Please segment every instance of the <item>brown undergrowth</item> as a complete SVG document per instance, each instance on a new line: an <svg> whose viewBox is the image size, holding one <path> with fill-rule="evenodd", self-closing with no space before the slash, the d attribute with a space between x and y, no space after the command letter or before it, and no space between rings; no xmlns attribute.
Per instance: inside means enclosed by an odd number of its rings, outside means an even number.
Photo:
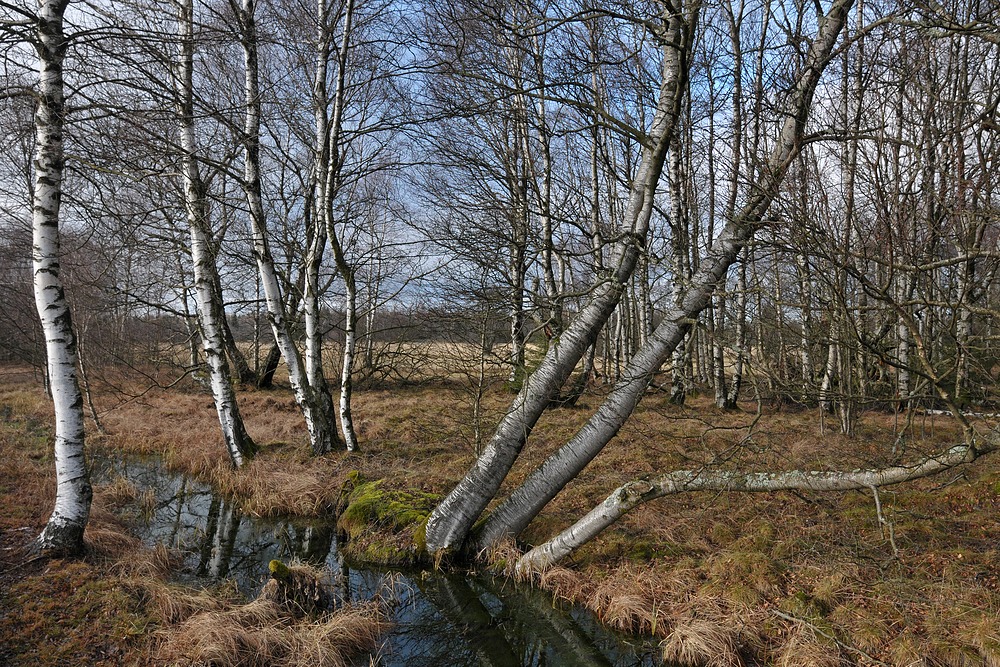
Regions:
<svg viewBox="0 0 1000 667"><path fill-rule="evenodd" d="M202 591L170 582L167 576L178 566L177 555L162 547L146 548L116 516L123 507L132 506L146 512L151 497L126 480L118 479L96 486L90 522L85 534L86 556L78 561L31 557L29 546L42 529L55 495L49 408L43 396L23 376L7 371L0 391L0 505L6 510L0 514L0 665L7 667L63 667L77 665L147 667L152 665L273 666L314 665L336 667L348 664L348 657L374 648L385 621L385 604L372 603L308 614L295 613L272 596L245 603L231 586ZM295 565L315 581L320 574L315 570Z"/></svg>
<svg viewBox="0 0 1000 667"><path fill-rule="evenodd" d="M586 605L609 627L661 637L664 657L680 665L879 665L1000 667L1000 512L1000 460L992 456L940 476L880 491L885 523L880 522L871 493L691 494L662 499L641 507L557 567L535 575L532 581L561 600ZM467 395L459 387L438 385L359 390L353 405L363 453L309 458L302 421L288 391L242 392L240 402L251 434L261 446L260 456L242 471L228 468L210 397L193 390L152 391L103 415L110 434L97 444L107 449L160 455L172 466L211 481L256 515L334 513L351 472L378 484L379 490L427 499L450 489L474 459ZM903 420L876 410L863 415L852 438L821 430L815 410L766 410L758 421L753 404L733 413L717 410L705 399L693 397L685 409L669 405L666 394L652 393L607 450L544 510L524 534L526 543L501 547L486 556L496 570L510 572L520 550L563 529L624 481L667 470L707 465L756 470L865 468L893 462L892 443L899 441L913 459L958 441L960 432L948 417L919 415L900 439ZM580 426L601 398L588 394L575 409L550 410L543 418L504 487L509 491ZM497 420L511 396L496 388L486 399L487 423ZM392 526L393 539L419 539L419 531Z"/></svg>
<svg viewBox="0 0 1000 667"><path fill-rule="evenodd" d="M380 631L385 625L385 603L375 601L334 611L327 593L326 572L300 563L287 566L279 561L272 561L272 576L256 600L243 604L214 604L194 609L158 634L160 642L156 652L157 660L172 665L210 665L214 667L344 667L352 655L375 649Z"/></svg>

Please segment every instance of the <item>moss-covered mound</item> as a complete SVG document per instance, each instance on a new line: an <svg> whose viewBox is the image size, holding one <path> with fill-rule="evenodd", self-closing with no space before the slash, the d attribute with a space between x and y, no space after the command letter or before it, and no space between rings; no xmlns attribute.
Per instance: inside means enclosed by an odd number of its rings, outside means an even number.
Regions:
<svg viewBox="0 0 1000 667"><path fill-rule="evenodd" d="M338 505L338 531L346 543L341 548L343 553L351 558L369 563L392 565L411 565L427 560L424 533L427 518L440 499L439 495L420 491L388 489L384 487L385 479L366 481L359 471L348 474Z"/></svg>

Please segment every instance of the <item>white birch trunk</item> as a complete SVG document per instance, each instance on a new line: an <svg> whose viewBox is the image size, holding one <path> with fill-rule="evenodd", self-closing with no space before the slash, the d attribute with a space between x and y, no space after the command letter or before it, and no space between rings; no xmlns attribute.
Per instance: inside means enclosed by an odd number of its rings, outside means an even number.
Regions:
<svg viewBox="0 0 1000 667"><path fill-rule="evenodd" d="M833 413L833 404L830 396L833 386L834 377L838 363L838 344L834 337L831 335L828 342L827 357L824 369L824 373L819 392L819 401L820 409L825 413Z"/></svg>
<svg viewBox="0 0 1000 667"><path fill-rule="evenodd" d="M737 407L742 385L744 364L747 356L746 350L747 328L746 322L747 312L747 283L746 276L748 256L749 252L745 248L742 252L743 260L738 269L737 288L737 299L735 357L732 376L725 403L726 409L733 409Z"/></svg>
<svg viewBox="0 0 1000 667"><path fill-rule="evenodd" d="M177 115L185 202L189 226L196 301L204 355L209 371L211 387L226 447L234 467L240 467L254 452L255 446L245 430L232 385L225 350L223 326L224 313L211 234L206 189L198 169L193 103L193 0L182 0L178 6L178 59L175 75L177 90Z"/></svg>
<svg viewBox="0 0 1000 667"><path fill-rule="evenodd" d="M996 449L994 443L978 449L967 443L953 447L938 455L925 458L912 464L876 469L839 472L798 470L769 473L748 473L729 471L691 470L673 471L650 479L630 482L613 491L603 502L574 524L552 539L528 552L518 561L517 568L522 574L544 570L592 539L638 505L664 496L694 491L757 492L772 492L786 490L815 491L823 492L878 488L929 476L972 461Z"/></svg>
<svg viewBox="0 0 1000 667"><path fill-rule="evenodd" d="M726 225L685 292L682 304L669 309L647 345L630 360L622 379L592 417L570 441L554 453L526 479L524 483L491 513L480 530L476 546L482 548L508 536L517 535L551 499L589 463L618 432L635 408L653 375L681 342L699 313L708 303L715 287L736 259L776 195L782 179L799 148L813 94L843 26L852 0L836 0L826 18L820 22L819 33L810 48L806 63L786 104L785 120L764 171L764 176L744 209Z"/></svg>
<svg viewBox="0 0 1000 667"><path fill-rule="evenodd" d="M305 334L304 373L309 387L317 423L323 425L324 437L313 441L312 455L321 455L342 445L336 430L336 413L323 368L322 334L320 304L320 284L319 273L328 238L328 213L330 206L330 147L327 82L330 47L329 11L326 0L317 0L317 48L313 86L313 107L315 127L315 144L313 154L311 206L309 210L308 243L303 269L303 315Z"/></svg>
<svg viewBox="0 0 1000 667"><path fill-rule="evenodd" d="M264 295L268 320L277 346L287 366L290 386L303 415L309 433L311 450L315 453L326 453L335 447L335 424L330 422L331 411L324 411L320 403L321 397L315 392L306 375L300 353L290 333L285 305L267 234L267 222L262 201L259 152L260 108L257 41L255 18L255 0L243 0L242 15L245 74L244 179L243 185L249 208L253 235L253 250Z"/></svg>
<svg viewBox="0 0 1000 667"><path fill-rule="evenodd" d="M329 20L326 0L317 0L317 50L313 86L313 105L315 129L315 141L312 170L312 201L307 252L304 263L303 312L305 335L305 370L308 382L317 391L328 393L322 367L322 333L320 329L319 296L319 271L327 240L326 223L326 211L329 205L328 183L329 157L327 76L330 53Z"/></svg>
<svg viewBox="0 0 1000 667"><path fill-rule="evenodd" d="M730 38L734 55L731 128L732 134L732 152L729 190L725 213L728 219L736 215L743 156L744 129L743 112L743 53L740 26L731 7L726 14L729 25ZM737 406L742 385L743 369L746 356L747 323L747 295L746 272L750 252L745 248L741 251L743 259L739 266L736 286L737 298L734 351L735 355L732 378L728 390L723 386L724 397L720 407L734 410ZM761 28L761 40L765 39L766 31L766 22ZM719 332L723 330L723 320L720 316ZM724 367L720 372L721 380L725 381ZM758 77L763 75L758 71ZM720 315L724 316L724 310Z"/></svg>
<svg viewBox="0 0 1000 667"><path fill-rule="evenodd" d="M682 306L690 277L686 269L686 259L688 239L688 229L682 182L683 175L680 137L675 137L670 150L668 179L670 183L671 213L670 225L672 230L671 246L673 279L672 292L673 305L675 309ZM687 348L691 341L689 334L685 334L673 350L671 368L671 388L670 403L677 405L684 405L686 399L688 379L686 370Z"/></svg>
<svg viewBox="0 0 1000 667"><path fill-rule="evenodd" d="M796 263L799 271L801 310L800 353L802 381L802 398L807 398L813 385L813 365L811 348L812 344L812 281L810 277L810 269L807 257L799 252L796 256Z"/></svg>
<svg viewBox="0 0 1000 667"><path fill-rule="evenodd" d="M599 331L614 310L635 267L646 238L655 190L661 173L668 142L678 117L687 75L687 55L690 51L692 27L684 24L683 17L672 14L665 35L663 74L657 110L650 129L642 160L633 180L625 216L627 232L617 246L608 270L597 277L590 300L555 343L551 345L536 371L525 382L485 450L459 484L433 511L426 527L428 553L441 554L461 548L473 524L496 493L521 450L536 422L557 394L587 349L596 342Z"/></svg>
<svg viewBox="0 0 1000 667"><path fill-rule="evenodd" d="M332 205L333 194L338 187L343 161L343 151L341 144L342 119L346 100L346 74L354 10L354 0L347 0L341 42L338 52L338 68L334 99L333 117L329 128L328 159L326 170L325 204L323 210L326 234L331 244L338 271L345 284L345 338L342 359L340 394L340 405L341 427L347 450L353 452L359 449L352 416L351 403L353 387L352 376L356 346L357 308L357 291L354 267L348 262L334 224Z"/></svg>
<svg viewBox="0 0 1000 667"><path fill-rule="evenodd" d="M355 277L353 271L341 271L345 278L345 336L343 353L340 392L340 414L342 430L347 450L351 452L359 451L359 447L356 434L354 429L351 405L353 386L352 375L356 350L357 308L357 291Z"/></svg>
<svg viewBox="0 0 1000 667"><path fill-rule="evenodd" d="M63 142L64 105L63 63L67 44L63 29L63 15L69 0L41 0L37 14L38 94L35 113L35 135L34 182L32 220L33 237L32 260L34 298L45 340L46 360L55 416L55 436L54 451L57 486L53 511L35 544L37 549L55 554L78 555L84 551L83 535L89 518L92 492L85 456L83 399L77 377L77 347L70 312L60 274L60 211L64 165Z"/></svg>

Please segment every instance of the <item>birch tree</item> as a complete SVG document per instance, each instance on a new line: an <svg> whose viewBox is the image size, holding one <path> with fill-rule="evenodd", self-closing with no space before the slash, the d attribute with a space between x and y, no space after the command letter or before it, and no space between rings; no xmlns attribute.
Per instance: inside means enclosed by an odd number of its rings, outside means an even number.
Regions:
<svg viewBox="0 0 1000 667"><path fill-rule="evenodd" d="M641 161L630 189L621 238L615 246L606 271L592 287L589 301L548 350L536 371L529 376L482 454L460 483L435 509L428 520L426 533L428 552L440 555L461 549L473 524L496 493L524 445L534 425L561 388L616 307L635 268L645 243L655 194L669 143L678 117L688 75L687 63L698 13L698 1L690 9L671 3L664 4L655 33L663 53L662 76L656 110L649 129L645 134Z"/></svg>
<svg viewBox="0 0 1000 667"><path fill-rule="evenodd" d="M35 115L35 148L32 217L33 240L32 265L35 301L45 340L47 367L55 416L55 458L57 489L54 509L35 544L41 551L79 555L84 549L83 535L90 513L92 491L85 457L83 399L77 377L78 351L71 315L60 273L60 211L65 160L63 149L65 110L63 64L68 45L64 29L64 15L70 0L40 0L36 16L20 9L15 11L35 25L32 41L37 55L38 87Z"/></svg>
<svg viewBox="0 0 1000 667"><path fill-rule="evenodd" d="M207 186L200 174L195 127L194 102L194 0L180 0L177 5L178 47L174 75L176 90L176 116L178 125L181 168L190 239L191 259L194 271L194 284L203 352L209 371L210 384L226 447L233 465L238 468L255 452L255 444L246 432L236 399L226 357L223 326L225 315L210 219Z"/></svg>
<svg viewBox="0 0 1000 667"><path fill-rule="evenodd" d="M818 31L789 95L783 114L784 119L763 172L764 176L737 216L728 221L685 292L681 303L669 309L648 343L631 359L622 379L588 422L570 441L551 456L487 518L477 537L477 546L482 547L520 532L554 496L588 464L618 432L638 403L652 376L683 340L697 314L708 305L713 289L728 271L762 219L777 194L784 175L799 151L814 93L846 19L852 0L835 0L827 14L820 18Z"/></svg>
<svg viewBox="0 0 1000 667"><path fill-rule="evenodd" d="M244 154L244 176L242 185L246 196L253 236L253 249L262 288L264 293L267 316L274 339L288 370L289 381L297 403L302 411L308 432L312 451L318 455L334 448L337 442L335 430L336 426L328 397L312 386L304 369L301 355L291 333L286 303L270 247L267 222L262 195L260 152L261 99L259 86L258 49L255 0L243 0L242 5L233 8L240 21L242 47L244 54L245 122L243 134Z"/></svg>

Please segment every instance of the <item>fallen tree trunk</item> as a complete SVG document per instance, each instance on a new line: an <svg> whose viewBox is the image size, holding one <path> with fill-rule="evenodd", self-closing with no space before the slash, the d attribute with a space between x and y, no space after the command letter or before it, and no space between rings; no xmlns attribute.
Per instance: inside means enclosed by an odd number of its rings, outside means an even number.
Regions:
<svg viewBox="0 0 1000 667"><path fill-rule="evenodd" d="M517 569L522 574L546 569L595 537L634 508L646 502L669 495L696 491L770 492L788 490L811 491L842 491L883 487L930 476L974 460L999 448L994 441L980 447L970 444L957 445L942 453L926 457L909 465L898 465L884 468L838 472L834 471L739 472L734 471L690 470L673 471L647 480L634 480L616 489L600 504L574 524L553 538L529 551L518 560Z"/></svg>

